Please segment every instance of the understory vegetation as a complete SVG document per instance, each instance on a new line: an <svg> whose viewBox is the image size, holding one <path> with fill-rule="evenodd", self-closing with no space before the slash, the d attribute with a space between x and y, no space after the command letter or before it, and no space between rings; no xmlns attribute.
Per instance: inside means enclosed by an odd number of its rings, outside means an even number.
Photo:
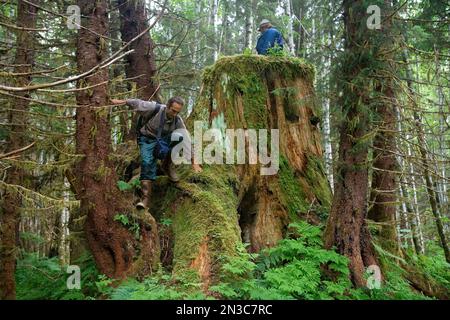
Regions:
<svg viewBox="0 0 450 320"><path fill-rule="evenodd" d="M247 252L245 245L238 247L238 256L221 258L226 259L219 282L204 293L196 272L187 272L182 275L173 276L162 267L154 274L141 279L130 278L120 283L99 273L91 257L85 254L78 262L81 272L81 289L67 289L67 282L71 274L66 272L68 268L60 266L57 258L40 258L34 253L23 253L18 265L16 274L18 299L61 299L65 300L106 299L120 300L215 299L283 300L296 299L304 300L321 299L359 300L416 299L432 299L415 290L405 278L405 271L395 262L402 258L398 257L394 258L377 246L382 262L386 267L386 278L378 288L366 288L354 289L349 279L348 259L331 250L323 249L321 228L304 222L299 222L290 225L288 237L280 241L277 246L263 251L257 254ZM444 258L435 244L431 244L428 249L431 255L407 256L426 275L450 291L450 271Z"/></svg>

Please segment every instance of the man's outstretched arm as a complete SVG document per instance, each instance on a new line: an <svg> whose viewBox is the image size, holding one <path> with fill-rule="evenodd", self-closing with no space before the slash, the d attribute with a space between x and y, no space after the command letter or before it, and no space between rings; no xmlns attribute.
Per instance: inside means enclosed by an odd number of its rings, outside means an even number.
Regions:
<svg viewBox="0 0 450 320"><path fill-rule="evenodd" d="M157 103L153 101L146 101L138 99L129 99L125 100L115 99L111 99L111 102L115 105L125 105L125 104L133 108L133 110L140 112L145 112L149 111L153 112L156 108Z"/></svg>

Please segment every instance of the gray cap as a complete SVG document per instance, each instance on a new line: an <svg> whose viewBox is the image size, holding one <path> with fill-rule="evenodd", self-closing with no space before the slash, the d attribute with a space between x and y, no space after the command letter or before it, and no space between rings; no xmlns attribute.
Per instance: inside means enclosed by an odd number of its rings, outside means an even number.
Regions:
<svg viewBox="0 0 450 320"><path fill-rule="evenodd" d="M260 30L263 25L270 24L270 21L266 19L262 19L264 20L260 20L262 21L260 22L258 30Z"/></svg>

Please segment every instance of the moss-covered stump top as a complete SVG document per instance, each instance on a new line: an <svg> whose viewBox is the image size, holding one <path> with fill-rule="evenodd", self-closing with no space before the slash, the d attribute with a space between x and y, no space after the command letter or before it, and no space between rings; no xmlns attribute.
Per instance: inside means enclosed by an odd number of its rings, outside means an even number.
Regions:
<svg viewBox="0 0 450 320"><path fill-rule="evenodd" d="M224 73L234 74L240 76L255 72L263 73L269 71L281 75L286 79L302 78L309 82L313 82L315 74L315 70L313 65L300 58L288 57L281 57L257 55L244 55L238 55L222 57L213 65L205 69L203 77L205 83L214 83L219 80L221 75Z"/></svg>
<svg viewBox="0 0 450 320"><path fill-rule="evenodd" d="M205 69L203 77L202 89L193 112L187 122L188 128L193 129L193 122L200 120L206 122L212 127L223 129L279 129L280 141L280 151L294 169L301 172L305 171L307 164L307 155L322 156L321 137L315 122L310 121L320 113L313 88L314 66L300 58L251 55L234 55L220 58L215 64Z"/></svg>

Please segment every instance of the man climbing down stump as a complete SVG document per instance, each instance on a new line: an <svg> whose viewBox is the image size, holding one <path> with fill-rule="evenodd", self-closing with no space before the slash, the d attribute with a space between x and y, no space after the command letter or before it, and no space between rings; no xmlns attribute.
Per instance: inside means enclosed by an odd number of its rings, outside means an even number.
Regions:
<svg viewBox="0 0 450 320"><path fill-rule="evenodd" d="M135 206L139 209L147 209L151 195L152 187L152 182L156 180L157 164L158 159L162 160L162 168L172 182L178 182L179 178L176 172L171 156L171 149L183 139L182 135L174 132L177 129L186 129L185 125L179 114L184 105L183 99L179 97L174 97L169 99L167 106L153 101L147 101L136 99L130 99L124 100L112 99L111 102L117 105L127 105L133 108L133 110L139 112L141 117L138 122L137 135L137 139L140 151L141 161L141 172L140 177L142 192L142 200ZM193 170L197 172L201 171L200 165L192 164Z"/></svg>
<svg viewBox="0 0 450 320"><path fill-rule="evenodd" d="M273 48L277 48L279 50L283 50L283 38L281 33L277 29L273 27L269 20L263 19L260 23L258 30L261 33L257 41L256 49L259 55L267 55L269 49Z"/></svg>

